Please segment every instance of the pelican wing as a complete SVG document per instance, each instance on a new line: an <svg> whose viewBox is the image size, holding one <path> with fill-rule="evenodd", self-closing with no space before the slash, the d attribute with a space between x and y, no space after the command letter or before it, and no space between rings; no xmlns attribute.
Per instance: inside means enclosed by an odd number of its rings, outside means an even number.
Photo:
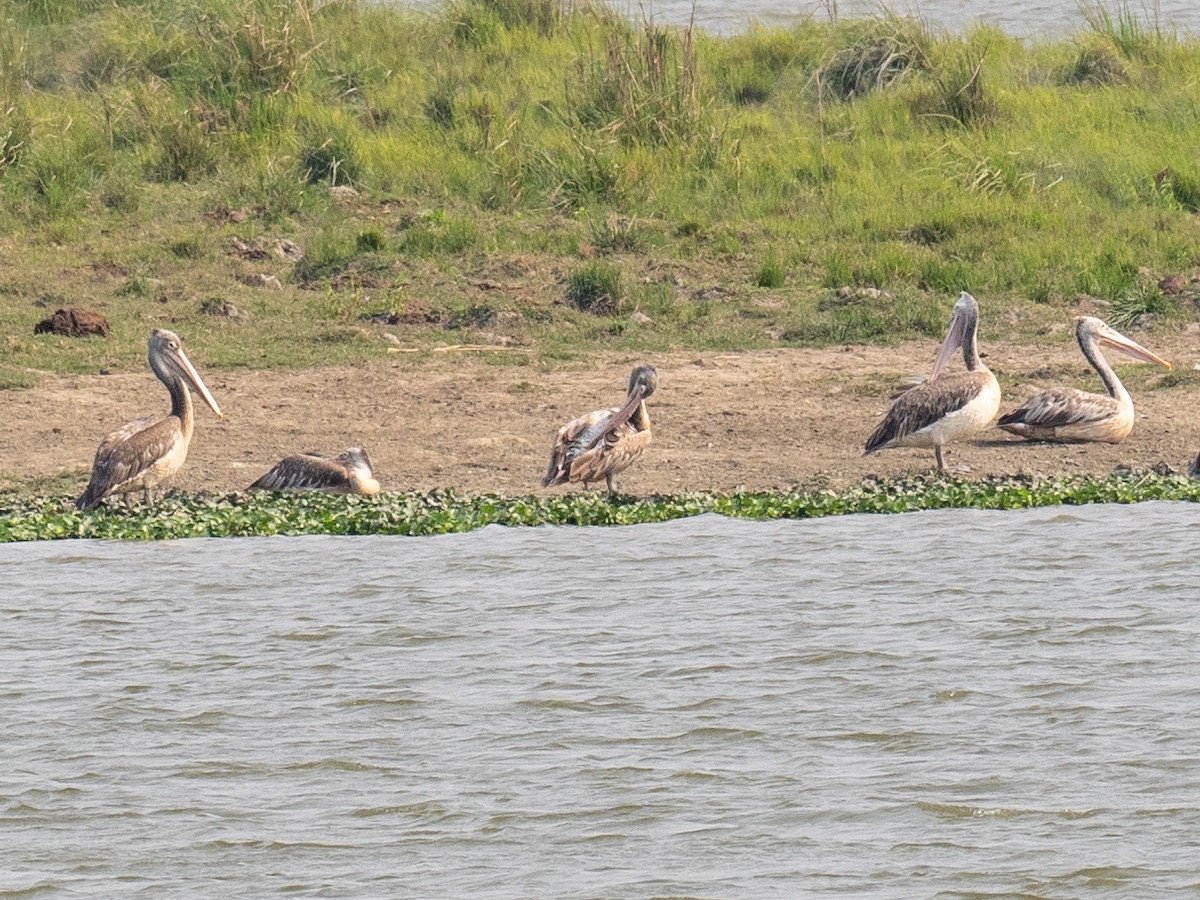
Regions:
<svg viewBox="0 0 1200 900"><path fill-rule="evenodd" d="M542 482L543 487L565 483L571 479L573 462L595 442L604 431L606 425L612 417L620 411L621 407L612 407L593 411L572 420L562 427L557 434L552 450L548 471Z"/></svg>
<svg viewBox="0 0 1200 900"><path fill-rule="evenodd" d="M143 475L170 453L181 432L180 420L174 416L167 416L156 420L144 416L109 434L100 444L95 455L91 476L85 492L77 501L79 509L91 509L110 493L120 493L122 488Z"/></svg>
<svg viewBox="0 0 1200 900"><path fill-rule="evenodd" d="M278 491L291 490L310 490L347 491L353 488L349 474L344 466L338 462L316 454L298 454L282 460L252 484L249 489Z"/></svg>
<svg viewBox="0 0 1200 900"><path fill-rule="evenodd" d="M1118 401L1110 396L1086 392L1072 388L1055 387L1041 390L1036 393L1019 408L1001 417L997 423L1002 429L1008 426L1025 426L1041 428L1060 428L1064 426L1098 424L1114 417L1118 412Z"/></svg>
<svg viewBox="0 0 1200 900"><path fill-rule="evenodd" d="M591 482L600 480L623 471L639 457L652 440L652 432L648 430L640 431L631 423L625 422L614 429L610 429L605 433L603 441L577 456L571 464L569 475L571 481Z"/></svg>
<svg viewBox="0 0 1200 900"><path fill-rule="evenodd" d="M953 375L943 375L936 379L915 386L897 397L892 403L884 419L867 440L864 452L871 453L933 425L948 415L962 409L984 389L992 378L990 372L977 370Z"/></svg>

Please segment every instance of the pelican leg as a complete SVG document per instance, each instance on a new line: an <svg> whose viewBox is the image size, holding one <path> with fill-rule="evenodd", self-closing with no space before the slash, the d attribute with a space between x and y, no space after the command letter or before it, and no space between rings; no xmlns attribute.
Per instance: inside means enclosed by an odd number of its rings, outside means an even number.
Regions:
<svg viewBox="0 0 1200 900"><path fill-rule="evenodd" d="M605 475L607 488L610 495L616 494L616 488L614 483L612 473Z"/></svg>
<svg viewBox="0 0 1200 900"><path fill-rule="evenodd" d="M939 444L935 446L935 455L939 473L944 475L949 473L944 458L943 447Z"/></svg>

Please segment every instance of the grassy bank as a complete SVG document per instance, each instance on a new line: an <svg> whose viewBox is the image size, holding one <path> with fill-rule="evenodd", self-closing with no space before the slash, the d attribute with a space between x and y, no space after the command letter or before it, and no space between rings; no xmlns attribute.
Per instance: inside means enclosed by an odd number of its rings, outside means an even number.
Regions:
<svg viewBox="0 0 1200 900"><path fill-rule="evenodd" d="M727 37L635 24L586 4L567 8L554 0L454 0L431 15L346 0L0 1L0 388L28 385L42 372L140 369L149 327L169 324L206 368L305 366L462 343L491 346L496 364L537 364L598 349L737 348L893 340L940 333L952 294L965 287L982 298L986 341L1031 339L1089 294L1117 326L1195 317L1191 274L1200 268L1200 176L1199 42L1162 32L1128 12L1092 15L1092 26L1071 39L1030 45L985 28L951 37L899 16L803 24ZM112 339L33 335L33 325L57 306L90 306L110 319Z"/></svg>
<svg viewBox="0 0 1200 900"><path fill-rule="evenodd" d="M763 493L698 493L640 498L587 492L552 498L536 497L464 496L451 492L382 494L370 498L321 494L242 493L219 496L172 494L152 508L105 508L81 513L64 497L16 498L0 501L0 542L75 538L142 539L320 534L347 535L427 535L469 531L491 524L510 526L565 525L621 525L660 522L707 513L750 519L810 518L857 513L891 513L950 508L1015 509L1095 503L1132 503L1153 500L1200 501L1200 480L1144 472L1117 474L1108 477L1000 478L965 481L926 477L868 480L845 491L818 489Z"/></svg>

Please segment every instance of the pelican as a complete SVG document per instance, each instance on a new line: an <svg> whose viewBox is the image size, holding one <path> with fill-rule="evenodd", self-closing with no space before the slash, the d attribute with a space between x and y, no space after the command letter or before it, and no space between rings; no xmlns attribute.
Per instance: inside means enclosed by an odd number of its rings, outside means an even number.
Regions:
<svg viewBox="0 0 1200 900"><path fill-rule="evenodd" d="M1120 333L1096 317L1080 316L1075 318L1075 336L1081 351L1103 382L1108 394L1102 395L1071 388L1057 387L1040 390L1016 410L1001 417L997 423L1000 428L1030 440L1120 442L1130 433L1135 418L1132 399L1097 346L1110 348L1137 359L1170 368L1171 364Z"/></svg>
<svg viewBox="0 0 1200 900"><path fill-rule="evenodd" d="M184 464L194 429L194 412L189 387L197 391L219 419L223 416L216 402L182 349L179 337L171 331L156 328L149 337L148 362L156 377L166 386L171 398L170 414L156 419L148 416L129 423L105 437L97 449L88 486L76 502L77 509L85 510L95 508L106 496L118 494L126 495L140 489L147 504L151 502L156 488L173 477Z"/></svg>
<svg viewBox="0 0 1200 900"><path fill-rule="evenodd" d="M547 486L582 481L587 489L591 482L604 477L609 493L615 493L614 476L624 470L638 458L652 439L651 424L644 401L657 387L658 377L654 367L641 365L632 370L627 389L627 400L624 406L599 409L571 420L558 431L551 455L548 471L540 484Z"/></svg>
<svg viewBox="0 0 1200 900"><path fill-rule="evenodd" d="M963 291L955 305L947 334L940 348L929 380L906 391L893 401L885 417L866 442L865 455L892 447L933 448L939 472L948 472L944 458L944 445L978 434L991 423L999 410L1000 390L997 380L980 358L977 345L978 303L972 295ZM956 350L961 347L967 371L943 376L942 371Z"/></svg>
<svg viewBox="0 0 1200 900"><path fill-rule="evenodd" d="M380 490L379 482L374 478L370 459L362 447L353 447L333 459L314 453L297 454L283 459L270 470L249 486L249 490L311 490L368 495L378 494Z"/></svg>

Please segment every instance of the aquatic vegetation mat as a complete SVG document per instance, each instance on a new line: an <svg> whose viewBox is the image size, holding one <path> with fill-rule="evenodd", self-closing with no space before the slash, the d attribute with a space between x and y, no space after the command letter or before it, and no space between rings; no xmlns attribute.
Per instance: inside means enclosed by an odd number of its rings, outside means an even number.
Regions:
<svg viewBox="0 0 1200 900"><path fill-rule="evenodd" d="M1011 477L965 480L932 476L867 480L844 490L809 488L790 491L714 493L702 492L640 497L583 492L551 497L464 496L451 491L393 493L367 497L320 494L235 493L221 496L175 492L153 507L125 509L121 505L79 512L68 497L14 498L0 506L0 542L79 538L127 540L317 534L338 535L428 535L470 531L487 525L524 526L551 525L624 525L659 522L706 513L753 519L812 518L833 515L907 512L945 508L1020 509L1057 505L1200 500L1200 481L1152 472L1124 472L1108 476Z"/></svg>

